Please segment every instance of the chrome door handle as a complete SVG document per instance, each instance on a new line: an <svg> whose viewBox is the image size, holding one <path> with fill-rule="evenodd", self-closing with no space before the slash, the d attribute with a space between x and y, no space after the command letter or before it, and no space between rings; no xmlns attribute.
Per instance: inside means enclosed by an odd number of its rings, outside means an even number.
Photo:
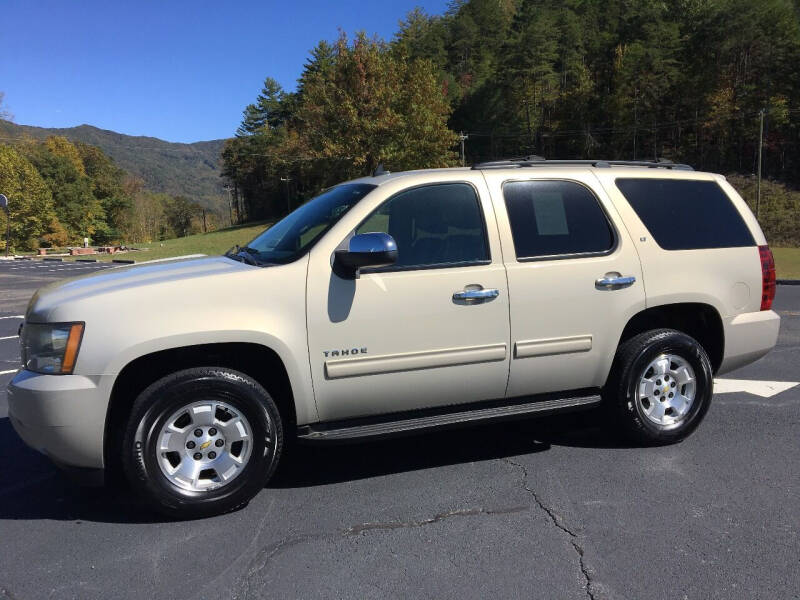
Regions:
<svg viewBox="0 0 800 600"><path fill-rule="evenodd" d="M453 293L453 300L475 300L495 298L495 297L499 296L499 289L470 289Z"/></svg>
<svg viewBox="0 0 800 600"><path fill-rule="evenodd" d="M595 285L597 288L616 289L624 288L632 285L637 279L633 276L629 276L625 277L604 277L596 280Z"/></svg>

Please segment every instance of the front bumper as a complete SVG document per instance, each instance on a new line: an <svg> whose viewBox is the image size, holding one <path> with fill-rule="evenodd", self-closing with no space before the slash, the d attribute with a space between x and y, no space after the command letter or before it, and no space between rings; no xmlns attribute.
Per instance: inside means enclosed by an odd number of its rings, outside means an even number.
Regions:
<svg viewBox="0 0 800 600"><path fill-rule="evenodd" d="M717 374L723 374L753 362L763 357L776 345L780 327L780 317L776 312L769 310L742 314L723 320L725 347L723 360Z"/></svg>
<svg viewBox="0 0 800 600"><path fill-rule="evenodd" d="M23 370L17 373L8 387L7 394L10 420L13 427L26 444L50 457L59 466L89 469L102 469L104 465L103 443L108 396L101 379L78 375L42 375Z"/></svg>

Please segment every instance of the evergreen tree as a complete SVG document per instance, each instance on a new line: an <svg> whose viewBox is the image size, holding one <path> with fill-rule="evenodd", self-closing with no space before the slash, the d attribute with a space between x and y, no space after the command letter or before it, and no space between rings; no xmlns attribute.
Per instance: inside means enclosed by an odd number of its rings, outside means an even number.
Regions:
<svg viewBox="0 0 800 600"><path fill-rule="evenodd" d="M243 112L243 120L237 131L238 136L252 135L267 129L273 129L283 124L288 117L287 104L287 95L277 81L267 76L260 94L257 97L256 102L247 106Z"/></svg>

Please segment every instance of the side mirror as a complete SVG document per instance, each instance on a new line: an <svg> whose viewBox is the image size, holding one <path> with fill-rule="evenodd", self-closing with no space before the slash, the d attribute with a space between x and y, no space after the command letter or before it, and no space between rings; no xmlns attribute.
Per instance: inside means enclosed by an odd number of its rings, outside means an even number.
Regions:
<svg viewBox="0 0 800 600"><path fill-rule="evenodd" d="M397 246L395 240L389 234L376 232L354 235L349 242L348 250L338 250L334 253L333 270L340 277L347 279L358 279L360 268L369 267L384 267L395 263L397 259Z"/></svg>

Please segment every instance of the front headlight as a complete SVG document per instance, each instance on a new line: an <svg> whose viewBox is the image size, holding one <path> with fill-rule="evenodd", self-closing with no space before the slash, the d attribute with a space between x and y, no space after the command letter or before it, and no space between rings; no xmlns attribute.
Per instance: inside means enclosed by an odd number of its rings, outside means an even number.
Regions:
<svg viewBox="0 0 800 600"><path fill-rule="evenodd" d="M74 368L84 329L84 323L67 323L47 324L25 323L22 330L21 342L23 367L30 371L45 374L71 374Z"/></svg>

